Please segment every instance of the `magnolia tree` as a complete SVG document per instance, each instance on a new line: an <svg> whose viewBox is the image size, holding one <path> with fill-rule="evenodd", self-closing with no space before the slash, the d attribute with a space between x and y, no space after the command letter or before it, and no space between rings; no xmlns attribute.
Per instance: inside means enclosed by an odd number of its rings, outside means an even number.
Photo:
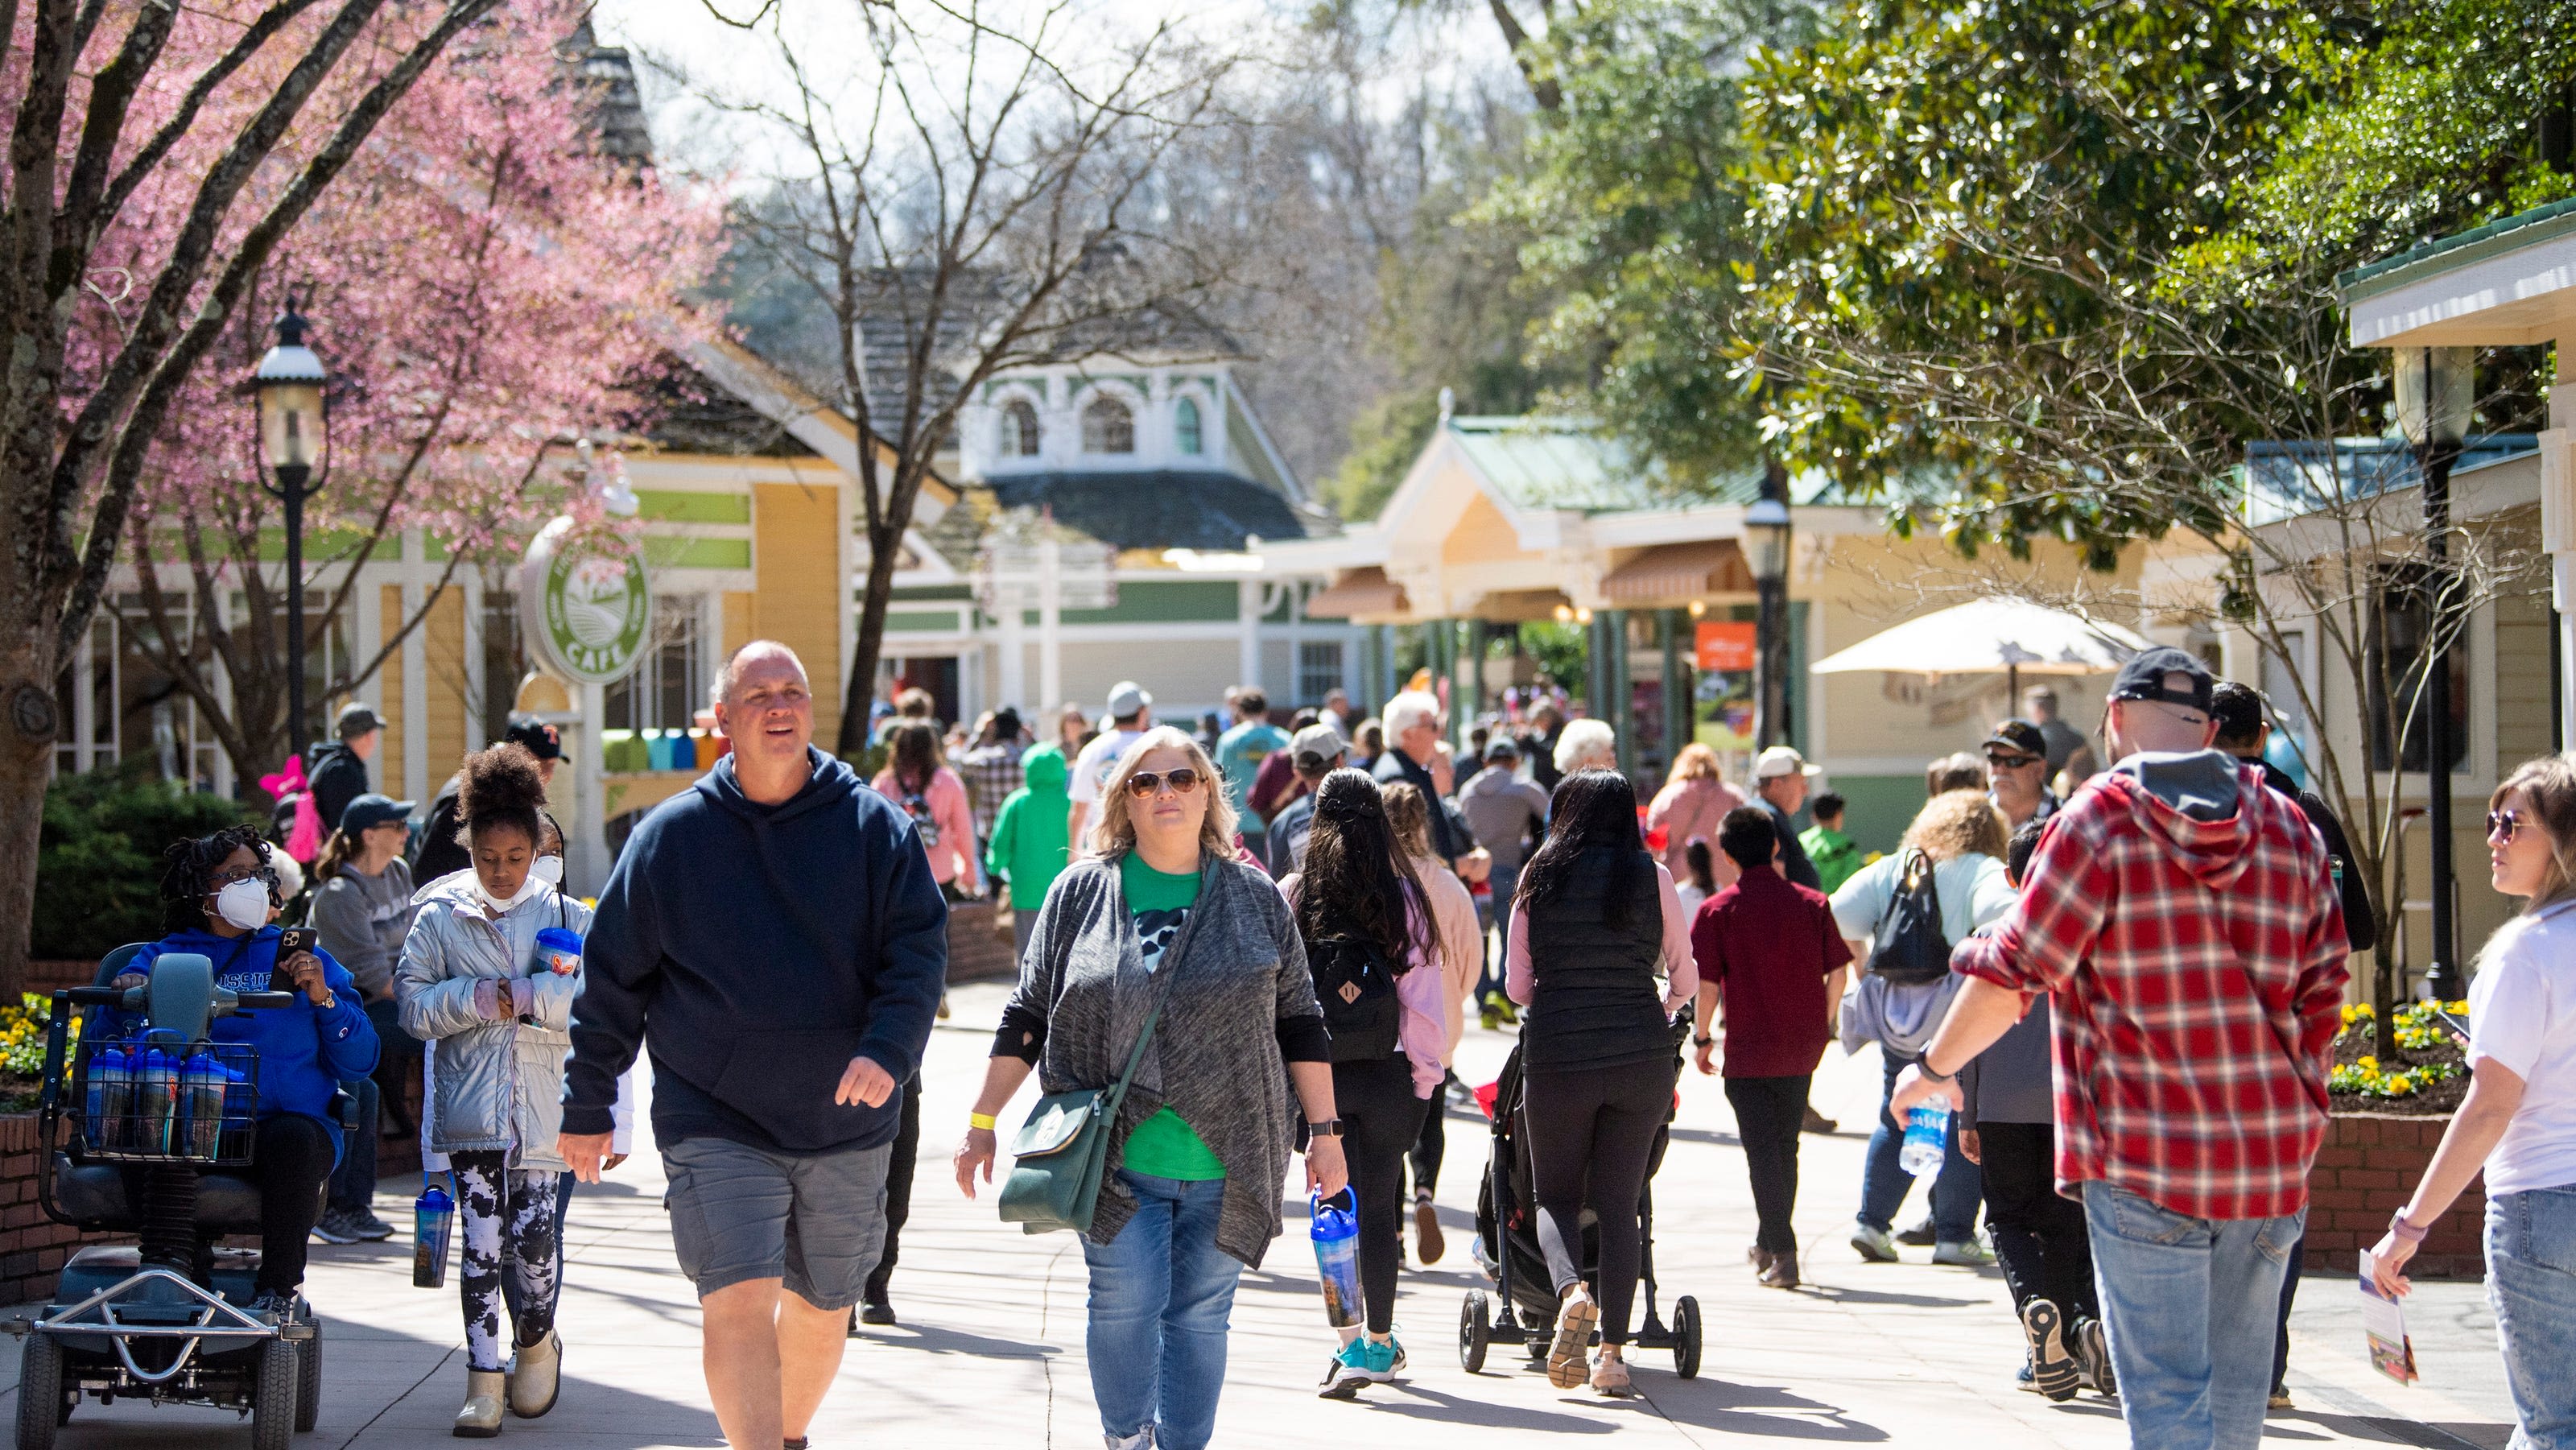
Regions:
<svg viewBox="0 0 2576 1450"><path fill-rule="evenodd" d="M53 694L61 665L87 630L117 563L128 558L136 509L185 534L187 484L159 482L161 471L243 455L218 421L241 416L233 399L208 413L205 373L237 363L245 336L235 315L260 292L276 296L281 250L353 167L373 172L381 191L404 181L464 212L477 172L448 133L457 113L400 131L402 144L370 144L379 129L424 83L433 99L461 76L496 75L532 37L524 24L482 25L496 0L390 7L378 0L200 0L186 7L31 0L0 10L8 46L0 82L10 121L0 248L0 306L12 343L0 380L0 762L0 1001L22 981L43 791L65 703ZM359 413L436 407L423 387L437 354L421 353L349 405ZM422 267L428 255L472 245L472 232L414 231L408 253L389 229L374 260L379 272ZM358 421L348 456L407 435L395 424ZM501 477L536 444L493 432L502 452L478 468ZM316 255L302 264L318 293L355 280ZM418 306L472 304L473 296L424 287L409 295ZM502 207L512 239L534 253L547 246ZM449 355L469 371L493 360L479 351ZM371 352L356 336L337 336L353 359ZM517 150L502 124L475 131ZM531 105L555 82L532 78Z"/></svg>
<svg viewBox="0 0 2576 1450"><path fill-rule="evenodd" d="M539 520L585 492L561 487L563 469L585 470L564 444L638 405L629 389L657 372L658 353L691 326L676 291L705 270L721 213L708 201L665 192L651 172L601 153L588 132L595 97L567 76L552 46L579 24L579 9L562 3L518 8L428 75L270 263L257 291L189 384L141 481L129 541L144 623L131 640L190 697L243 780L274 770L288 741L284 571L275 561L275 501L256 484L249 405L237 387L269 342L268 313L289 300L312 321L311 342L335 374L329 470L307 508L308 638L351 637L360 569L417 530L445 555L402 613L385 617L382 634L321 657L307 698L319 703L367 686L466 564L509 552Z"/></svg>

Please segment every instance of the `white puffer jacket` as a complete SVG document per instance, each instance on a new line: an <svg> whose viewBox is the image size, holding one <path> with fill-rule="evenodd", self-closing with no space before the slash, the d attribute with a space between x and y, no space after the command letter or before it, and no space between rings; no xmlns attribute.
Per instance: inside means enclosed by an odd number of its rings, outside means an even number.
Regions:
<svg viewBox="0 0 2576 1450"><path fill-rule="evenodd" d="M593 913L578 900L552 890L538 892L495 920L487 917L470 868L432 881L414 894L418 910L395 974L401 1026L435 1054L429 1144L439 1152L509 1151L513 1167L560 1170L567 1166L557 1153L572 1004L583 986L584 975L559 976L535 968L537 932L557 926L587 935ZM495 1023L475 1011L476 982L514 978L532 980L531 1002L524 1017Z"/></svg>

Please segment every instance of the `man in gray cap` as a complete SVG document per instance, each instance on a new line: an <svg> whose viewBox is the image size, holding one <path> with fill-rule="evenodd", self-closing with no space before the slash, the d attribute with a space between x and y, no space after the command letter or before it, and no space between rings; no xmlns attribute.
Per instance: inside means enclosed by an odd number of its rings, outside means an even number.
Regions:
<svg viewBox="0 0 2576 1450"><path fill-rule="evenodd" d="M337 827L350 803L371 789L367 767L382 742L382 721L368 704L352 702L338 711L334 742L316 747L308 761L308 781L319 816L326 828Z"/></svg>
<svg viewBox="0 0 2576 1450"><path fill-rule="evenodd" d="M1293 736L1288 747L1291 764L1303 788L1301 794L1274 817L1268 830L1269 868L1276 878L1300 871L1313 821L1314 791L1328 773L1347 762L1347 747L1342 737L1329 725L1318 723L1304 727Z"/></svg>
<svg viewBox="0 0 2576 1450"><path fill-rule="evenodd" d="M1105 712L1108 724L1081 752L1074 764L1067 787L1070 800L1068 827L1072 857L1085 855L1084 829L1121 754L1151 726L1152 695L1131 679L1115 684L1108 694Z"/></svg>

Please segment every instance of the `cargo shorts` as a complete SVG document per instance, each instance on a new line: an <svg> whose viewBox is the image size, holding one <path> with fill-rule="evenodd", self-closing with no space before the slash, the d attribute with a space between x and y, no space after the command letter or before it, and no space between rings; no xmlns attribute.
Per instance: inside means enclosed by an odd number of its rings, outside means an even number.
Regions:
<svg viewBox="0 0 2576 1450"><path fill-rule="evenodd" d="M885 1241L886 1180L893 1145L810 1154L774 1152L720 1138L693 1136L661 1149L668 1185L665 1197L680 1266L702 1297L740 1282L772 1278L819 1310L843 1310L855 1305Z"/></svg>

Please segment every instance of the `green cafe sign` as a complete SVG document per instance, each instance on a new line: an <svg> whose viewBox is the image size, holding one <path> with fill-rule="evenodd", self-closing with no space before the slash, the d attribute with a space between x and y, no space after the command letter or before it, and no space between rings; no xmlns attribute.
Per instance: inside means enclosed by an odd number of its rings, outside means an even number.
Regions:
<svg viewBox="0 0 2576 1450"><path fill-rule="evenodd" d="M536 537L525 556L520 575L520 620L530 654L553 672L574 683L607 685L630 674L649 642L653 608L648 574L634 545L605 530L581 528L572 517L554 518Z"/></svg>

